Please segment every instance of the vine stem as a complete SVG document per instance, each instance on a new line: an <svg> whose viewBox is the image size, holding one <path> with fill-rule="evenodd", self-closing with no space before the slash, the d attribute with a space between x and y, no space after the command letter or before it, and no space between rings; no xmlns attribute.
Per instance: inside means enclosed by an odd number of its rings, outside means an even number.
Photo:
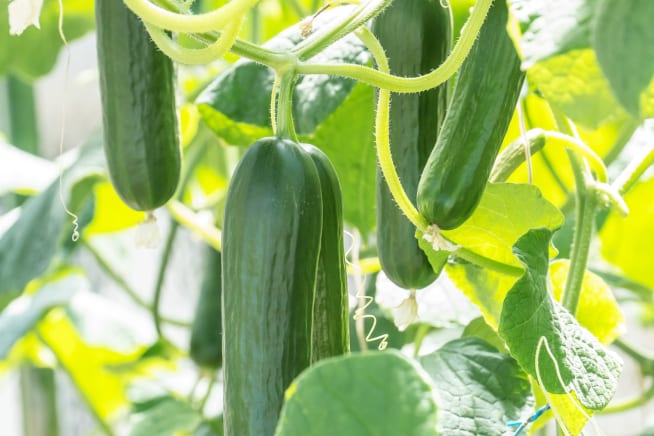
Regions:
<svg viewBox="0 0 654 436"><path fill-rule="evenodd" d="M145 22L160 28L177 32L196 33L208 32L224 28L227 24L236 21L260 0L233 0L224 5L210 12L194 15L173 12L154 4L149 0L123 0L128 7Z"/></svg>
<svg viewBox="0 0 654 436"><path fill-rule="evenodd" d="M85 249L93 256L97 263L102 269L130 298L137 305L150 312L152 311L152 306L143 300L131 287L121 275L117 273L105 258L89 243L87 239L83 238L82 237L81 242ZM191 323L165 317L161 317L161 321L167 324L179 327L189 327Z"/></svg>
<svg viewBox="0 0 654 436"><path fill-rule="evenodd" d="M153 294L152 313L155 329L160 340L165 340L162 329L162 319L160 313L160 305L163 287L168 265L179 226L177 222L173 220L166 241L162 255Z"/></svg>
<svg viewBox="0 0 654 436"><path fill-rule="evenodd" d="M222 233L214 226L204 222L190 209L182 203L178 201L170 201L166 206L166 208L176 222L196 233L207 243L218 251L222 251Z"/></svg>
<svg viewBox="0 0 654 436"><path fill-rule="evenodd" d="M621 195L626 194L636 183L643 174L654 162L654 144L649 144L632 160L616 179L613 184L614 189Z"/></svg>
<svg viewBox="0 0 654 436"><path fill-rule="evenodd" d="M462 31L459 39L456 43L447 59L437 68L426 75L410 78L394 76L384 71L379 71L373 68L352 64L315 64L299 62L296 68L298 74L327 74L348 77L385 90L402 93L420 92L437 86L445 82L458 70L470 51L478 35L482 25L487 15L493 0L477 0L471 14Z"/></svg>

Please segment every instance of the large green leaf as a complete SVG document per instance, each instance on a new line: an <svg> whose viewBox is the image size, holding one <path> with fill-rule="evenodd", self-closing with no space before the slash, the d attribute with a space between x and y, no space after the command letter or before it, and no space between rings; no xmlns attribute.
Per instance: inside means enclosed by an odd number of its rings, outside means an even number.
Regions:
<svg viewBox="0 0 654 436"><path fill-rule="evenodd" d="M594 51L590 49L570 50L565 53L542 61L532 66L528 71L528 79L531 85L537 88L548 101L553 106L581 125L594 129L625 116L625 112L619 104L611 90L608 82L600 69Z"/></svg>
<svg viewBox="0 0 654 436"><path fill-rule="evenodd" d="M324 360L302 373L286 391L286 400L276 432L276 436L293 436L307 434L314 436L351 435L388 436L404 435L409 436L422 436L437 435L437 408L435 394L426 373L415 363L394 350L381 353L354 353L346 356Z"/></svg>
<svg viewBox="0 0 654 436"><path fill-rule="evenodd" d="M523 418L533 407L531 388L527 376L511 357L502 353L486 342L477 338L462 338L449 342L431 354L419 358L419 362L432 378L438 391L438 426L439 434L450 436L505 435L507 431L506 422Z"/></svg>
<svg viewBox="0 0 654 436"><path fill-rule="evenodd" d="M57 251L70 239L73 229L73 225L61 202L59 180L55 180L45 191L27 200L21 209L19 218L0 238L0 310L21 293L29 281L43 274L48 268ZM96 141L83 148L78 160L63 173L62 190L67 207L74 212L80 214L99 174L104 173L103 167L104 157L100 141Z"/></svg>
<svg viewBox="0 0 654 436"><path fill-rule="evenodd" d="M56 63L62 44L58 29L59 9L58 0L44 0L40 20L40 29L30 26L19 36L10 36L8 30L8 15L6 1L0 9L0 75L11 72L20 76L26 80L33 80L48 73ZM67 40L71 41L82 36L94 28L94 2L87 0L63 0L64 13L63 28Z"/></svg>
<svg viewBox="0 0 654 436"><path fill-rule="evenodd" d="M505 298L500 321L499 333L511 351L512 355L529 375L542 382L542 388L550 393L559 394L574 392L581 405L592 410L602 410L609 402L615 392L623 364L617 355L603 347L595 337L578 323L575 318L552 298L547 289L547 279L549 258L548 252L552 232L546 229L529 230L515 245L514 251L526 268L524 275L515 283Z"/></svg>
<svg viewBox="0 0 654 436"><path fill-rule="evenodd" d="M44 278L37 283L33 292L22 296L12 302L0 315L0 354L0 360L5 359L14 344L37 324L52 308L65 305L76 292L89 289L90 284L84 275L77 271L66 270L57 273L52 277Z"/></svg>
<svg viewBox="0 0 654 436"><path fill-rule="evenodd" d="M377 165L373 132L374 122L374 93L372 88L359 83L341 105L319 126L314 135L308 136L302 139L315 145L325 152L334 166L341 184L343 195L344 218L346 222L358 228L365 238L374 228L375 220L376 171Z"/></svg>
<svg viewBox="0 0 654 436"><path fill-rule="evenodd" d="M593 43L600 64L615 94L621 103L636 117L654 117L654 112L643 113L642 96L654 79L654 27L651 22L654 15L654 3L650 0L599 0L599 6L594 24Z"/></svg>
<svg viewBox="0 0 654 436"><path fill-rule="evenodd" d="M496 184L489 183L482 196L480 203L470 218L456 229L441 233L453 243L478 255L502 264L518 267L522 266L512 251L512 246L518 238L530 229L542 227L554 230L560 227L563 222L563 216L558 209L544 198L538 188L532 185L523 184L500 183ZM433 265L438 262L444 263L444 254L421 242L421 246L428 256Z"/></svg>
<svg viewBox="0 0 654 436"><path fill-rule="evenodd" d="M272 135L270 116L270 102L275 73L267 67L249 60L240 60L217 77L201 94L196 101L200 114L208 126L219 136L234 145L248 145L263 136ZM297 80L293 97L293 114L296 131L300 134L311 134L343 101L351 91L355 84L353 80L334 76L322 75L304 75ZM351 34L341 39L314 57L313 61L324 63L350 63L365 64L369 62L370 57L365 47L356 36ZM283 31L264 45L270 49L288 50L303 40L299 24ZM341 7L326 11L314 21L314 28L317 29L329 22L351 12L351 7Z"/></svg>

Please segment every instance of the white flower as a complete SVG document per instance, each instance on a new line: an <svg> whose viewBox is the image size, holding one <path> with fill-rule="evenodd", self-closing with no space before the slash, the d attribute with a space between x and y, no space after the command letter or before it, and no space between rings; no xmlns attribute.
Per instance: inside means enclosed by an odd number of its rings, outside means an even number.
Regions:
<svg viewBox="0 0 654 436"><path fill-rule="evenodd" d="M395 324L399 330L399 331L403 331L418 318L418 309L417 302L415 296L415 290L411 290L409 297L404 300L401 304L394 309L394 314Z"/></svg>
<svg viewBox="0 0 654 436"><path fill-rule="evenodd" d="M161 237L160 230L155 217L150 211L146 217L146 218L138 227L136 232L136 246L146 248L153 249L158 247L161 241Z"/></svg>
<svg viewBox="0 0 654 436"><path fill-rule="evenodd" d="M13 0L8 6L9 13L10 35L20 35L28 26L33 25L40 30L40 24L39 19L42 7L43 0Z"/></svg>

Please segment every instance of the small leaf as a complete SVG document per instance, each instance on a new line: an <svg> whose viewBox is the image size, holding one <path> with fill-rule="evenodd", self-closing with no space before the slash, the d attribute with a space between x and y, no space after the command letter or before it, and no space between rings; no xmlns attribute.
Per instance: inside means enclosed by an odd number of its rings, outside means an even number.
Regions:
<svg viewBox="0 0 654 436"><path fill-rule="evenodd" d="M437 407L432 385L418 365L397 352L388 351L381 353L354 353L346 356L324 360L305 371L291 384L286 393L286 400L276 432L276 436L290 436L309 434L313 436L356 435L394 436L399 435L437 435Z"/></svg>
<svg viewBox="0 0 654 436"><path fill-rule="evenodd" d="M438 423L439 434L463 436L490 435L504 436L507 431L506 422L521 419L532 410L534 402L531 393L531 387L527 376L511 357L498 351L488 343L478 338L463 338L449 342L436 351L419 359L422 366L432 378L437 389L439 398Z"/></svg>
<svg viewBox="0 0 654 436"><path fill-rule="evenodd" d="M599 0L599 5L594 23L593 43L599 62L619 101L636 117L646 117L654 114L642 114L641 96L647 89L654 78L654 27L651 20L654 15L654 3L650 0L622 0L617 2L610 0Z"/></svg>
<svg viewBox="0 0 654 436"><path fill-rule="evenodd" d="M525 274L517 281L506 296L500 320L499 333L511 351L512 355L531 377L542 380L542 386L547 392L556 394L575 393L581 405L592 410L601 410L608 404L615 392L623 364L617 355L603 347L592 334L579 325L575 318L553 300L547 290L548 254L551 232L545 229L531 230L515 244L514 251L526 268Z"/></svg>

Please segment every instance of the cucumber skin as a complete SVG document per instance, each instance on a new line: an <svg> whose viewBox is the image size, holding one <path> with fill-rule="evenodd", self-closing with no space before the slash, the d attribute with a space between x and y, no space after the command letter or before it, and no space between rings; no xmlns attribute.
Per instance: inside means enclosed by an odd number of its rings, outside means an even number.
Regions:
<svg viewBox="0 0 654 436"><path fill-rule="evenodd" d="M418 210L430 223L435 224L441 229L448 230L456 228L469 218L479 203L492 167L511 120L525 75L520 69L520 59L506 30L508 15L506 1L495 1L492 6L469 56L462 65L447 114L437 141L423 172L418 186L417 203Z"/></svg>
<svg viewBox="0 0 654 436"><path fill-rule="evenodd" d="M221 253L210 246L205 246L204 274L201 284L200 292L191 329L190 348L189 354L194 362L200 367L212 369L220 368L222 364L222 315L221 310L222 288Z"/></svg>
<svg viewBox="0 0 654 436"><path fill-rule="evenodd" d="M313 329L312 362L316 362L325 358L338 356L349 352L349 310L347 284L347 277L344 254L343 229L343 213L341 187L335 169L326 155L318 148L309 144L302 144L304 150L308 153L316 167L320 180L322 201L323 219L320 254L318 265L313 315Z"/></svg>
<svg viewBox="0 0 654 436"><path fill-rule="evenodd" d="M388 56L390 69L393 74L410 77L426 74L440 65L447 56L451 45L451 19L449 9L443 8L438 0L396 0L373 23L372 29L385 49ZM447 108L447 83L436 88L417 94L393 94L390 109L390 144L393 161L404 189L411 200L415 202L419 178L434 145ZM378 253L383 270L390 280L402 288L413 289L423 288L433 282L437 276L415 237L416 229L397 206L379 169L377 175L377 237Z"/></svg>
<svg viewBox="0 0 654 436"><path fill-rule="evenodd" d="M173 62L155 46L140 19L129 10L121 0L95 0L97 35L97 44L103 117L104 147L112 183L120 197L127 205L136 210L153 210L164 204L174 195L180 177L181 160L175 104L174 71Z"/></svg>
<svg viewBox="0 0 654 436"><path fill-rule="evenodd" d="M226 435L243 436L266 436L274 433L284 398L284 391L296 376L311 363L313 305L322 226L322 205L320 180L312 159L294 142L277 138L263 138L250 147L235 170L228 192L223 227L223 312L224 422Z"/></svg>

